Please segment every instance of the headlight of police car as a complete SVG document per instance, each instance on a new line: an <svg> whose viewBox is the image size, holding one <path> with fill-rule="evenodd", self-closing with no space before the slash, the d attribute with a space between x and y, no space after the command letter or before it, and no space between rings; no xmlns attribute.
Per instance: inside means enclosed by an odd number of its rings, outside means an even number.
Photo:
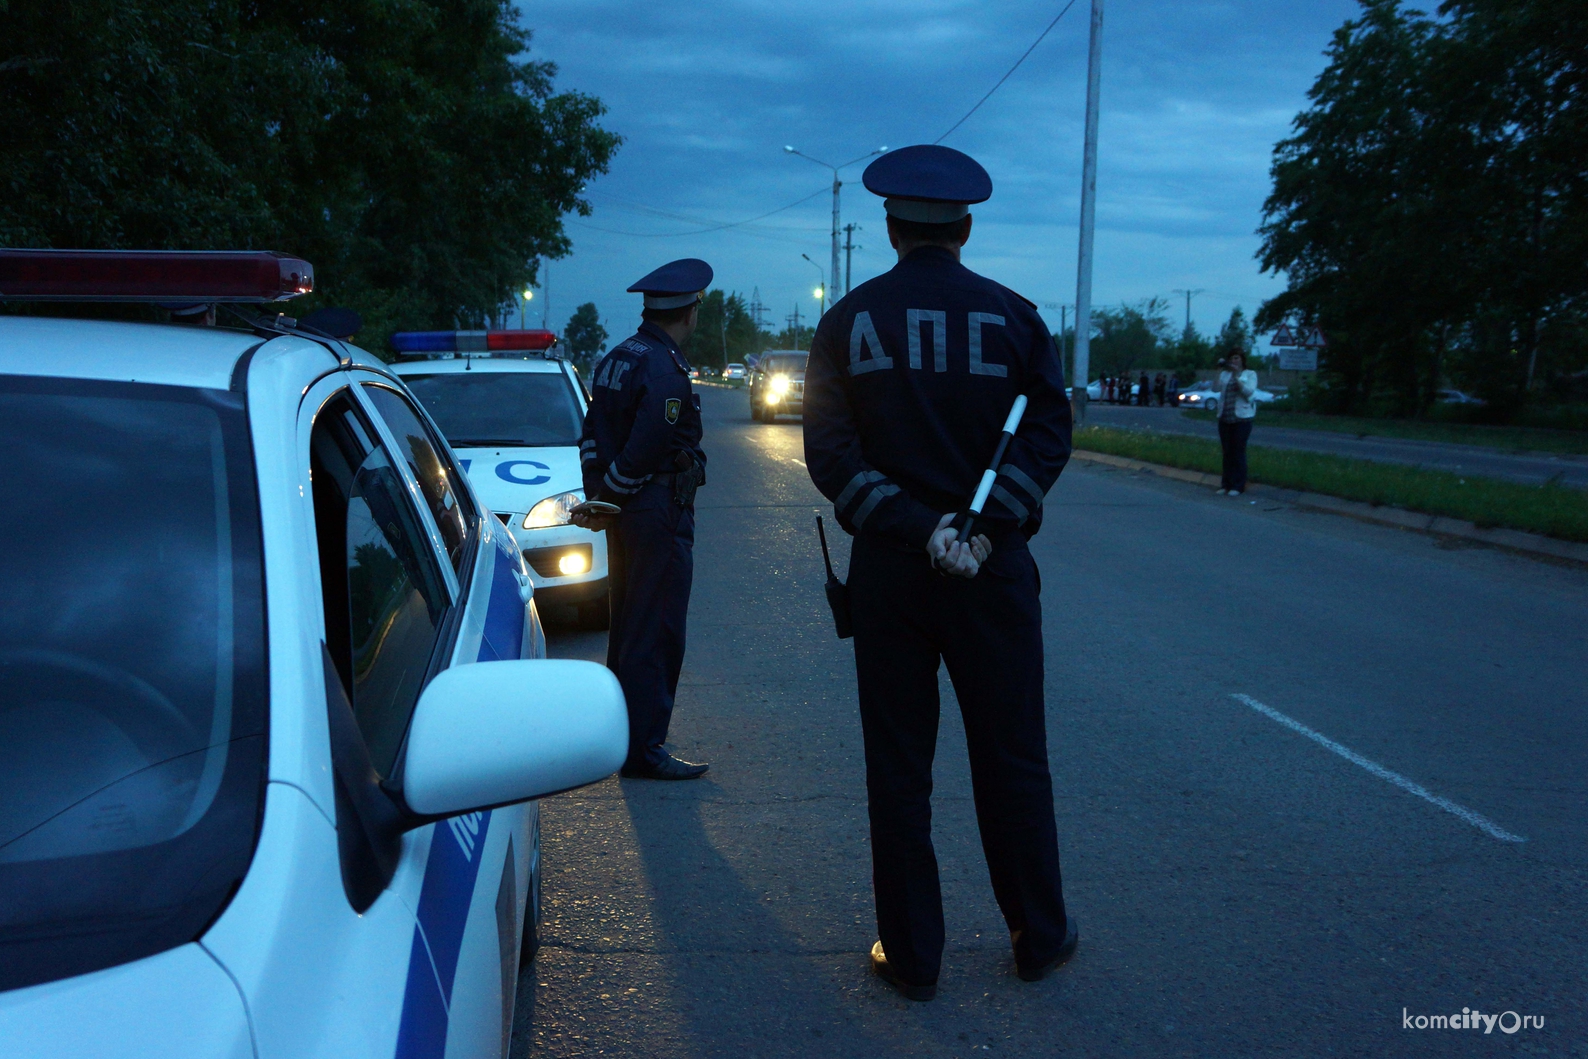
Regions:
<svg viewBox="0 0 1588 1059"><path fill-rule="evenodd" d="M775 375L769 381L770 400L775 400L785 395L789 392L791 385L789 377L785 375Z"/></svg>
<svg viewBox="0 0 1588 1059"><path fill-rule="evenodd" d="M549 497L535 504L523 520L523 528L543 528L567 524L571 517L571 509L584 499L582 492L568 492Z"/></svg>

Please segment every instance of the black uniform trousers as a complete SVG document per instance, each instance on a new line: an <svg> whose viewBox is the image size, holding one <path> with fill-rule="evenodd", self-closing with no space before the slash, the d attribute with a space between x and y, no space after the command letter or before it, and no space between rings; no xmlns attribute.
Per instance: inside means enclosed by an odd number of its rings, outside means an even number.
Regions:
<svg viewBox="0 0 1588 1059"><path fill-rule="evenodd" d="M686 621L692 581L694 526L694 507L681 507L673 498L672 476L646 485L626 502L615 526L607 531L611 616L607 666L617 677L625 695L629 720L628 766L655 765L661 763L686 645Z"/></svg>
<svg viewBox="0 0 1588 1059"><path fill-rule="evenodd" d="M932 776L939 716L938 662L945 662L960 705L967 738L976 814L993 890L1012 937L1017 964L1036 967L1055 956L1065 937L1066 923L1046 740L1038 573L1024 539L1015 533L1002 542L974 580L947 577L934 570L923 550L907 550L863 534L853 544L849 581L866 764L878 934L891 966L904 980L921 985L937 980L945 940L937 863L930 835Z"/></svg>

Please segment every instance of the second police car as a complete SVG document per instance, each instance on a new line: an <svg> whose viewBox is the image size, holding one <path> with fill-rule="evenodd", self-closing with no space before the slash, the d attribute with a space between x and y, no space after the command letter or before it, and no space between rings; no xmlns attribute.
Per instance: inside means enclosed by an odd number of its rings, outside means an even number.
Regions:
<svg viewBox="0 0 1588 1059"><path fill-rule="evenodd" d="M570 509L584 499L578 448L588 398L571 364L545 355L556 336L545 330L508 331L412 332L395 334L392 343L400 359L393 368L426 407L448 439L481 499L511 531L530 569L541 613L570 606L584 628L605 628L609 620L606 536L569 524Z"/></svg>
<svg viewBox="0 0 1588 1059"><path fill-rule="evenodd" d="M595 781L615 771L627 753L627 717L615 678L594 663L548 660L519 544L468 485L455 456L396 375L363 351L273 313L236 328L0 315L0 440L14 516L0 535L0 1039L5 1058L218 1056L260 1059L506 1056L520 962L535 946L540 860L537 797ZM275 253L0 252L0 299L272 302L313 287L307 263Z"/></svg>

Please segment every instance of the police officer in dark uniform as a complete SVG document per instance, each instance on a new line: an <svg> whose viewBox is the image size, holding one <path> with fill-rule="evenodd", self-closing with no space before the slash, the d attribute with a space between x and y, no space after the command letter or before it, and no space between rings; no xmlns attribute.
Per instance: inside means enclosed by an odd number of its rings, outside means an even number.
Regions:
<svg viewBox="0 0 1588 1059"><path fill-rule="evenodd" d="M1059 356L1033 303L959 263L972 223L967 206L991 197L991 179L976 161L948 147L915 145L881 156L864 173L865 187L885 198L889 236L900 258L891 271L854 289L821 318L805 374L804 441L810 475L853 540L849 585L866 767L879 940L870 954L875 972L912 1000L934 996L944 938L940 888L930 833L931 774L939 716L938 666L946 663L964 719L978 822L993 889L1011 934L1016 972L1035 981L1070 958L1078 931L1064 904L1046 743L1039 575L1026 544L1043 519L1043 501L1070 456L1072 420ZM967 509L1017 395L1030 401L968 543L958 543L953 518Z"/></svg>
<svg viewBox="0 0 1588 1059"><path fill-rule="evenodd" d="M662 780L695 779L709 768L674 758L664 748L685 650L687 610L691 588L695 490L706 481L700 409L681 348L696 328L699 302L713 275L710 265L699 259L682 259L662 266L627 289L644 295L643 321L637 333L617 345L598 365L592 379L592 400L582 429L581 458L586 498L619 506L616 516L574 515L575 524L607 532L612 613L607 663L623 687L629 716L630 745L622 776Z"/></svg>

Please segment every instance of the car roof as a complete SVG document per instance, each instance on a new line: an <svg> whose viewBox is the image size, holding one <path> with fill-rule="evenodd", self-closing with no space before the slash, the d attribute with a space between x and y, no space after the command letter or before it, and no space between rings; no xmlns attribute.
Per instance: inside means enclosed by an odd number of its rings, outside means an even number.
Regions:
<svg viewBox="0 0 1588 1059"><path fill-rule="evenodd" d="M0 318L0 373L8 374L130 381L218 389L228 388L238 358L263 341L253 332L228 328L42 317L4 316Z"/></svg>
<svg viewBox="0 0 1588 1059"><path fill-rule="evenodd" d="M408 360L389 365L390 370L398 375L459 373L467 371L539 373L561 373L561 361L536 358L517 358L456 357L447 359Z"/></svg>

